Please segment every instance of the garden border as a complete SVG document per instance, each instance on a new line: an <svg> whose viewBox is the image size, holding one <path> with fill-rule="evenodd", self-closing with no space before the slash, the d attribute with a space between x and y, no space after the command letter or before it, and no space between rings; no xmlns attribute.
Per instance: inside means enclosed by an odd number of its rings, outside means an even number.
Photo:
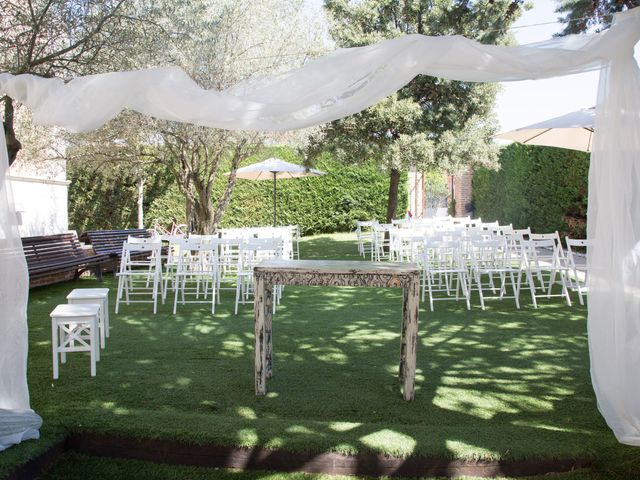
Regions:
<svg viewBox="0 0 640 480"><path fill-rule="evenodd" d="M515 477L562 473L588 468L591 463L585 459L507 460L497 461L468 461L429 457L416 457L398 458L372 454L362 454L350 456L333 453L294 452L257 447L249 448L215 445L194 445L172 440L152 439L139 439L111 434L98 434L83 432L72 432L63 440L55 444L43 453L15 469L8 478L13 480L39 477L65 453L71 451L91 456L147 461L161 464L288 472L322 473L332 475L348 475L406 477L421 477L434 476L455 478L464 475L482 477L510 476Z"/></svg>

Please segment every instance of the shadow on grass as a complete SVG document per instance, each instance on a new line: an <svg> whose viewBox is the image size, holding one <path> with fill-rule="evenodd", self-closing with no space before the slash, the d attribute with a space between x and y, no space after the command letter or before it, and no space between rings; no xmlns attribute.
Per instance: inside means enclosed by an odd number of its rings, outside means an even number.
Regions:
<svg viewBox="0 0 640 480"><path fill-rule="evenodd" d="M605 456L625 455L630 451L617 444L597 412L589 378L585 309L577 306L570 308L556 300L544 301L536 311L523 293L521 310L516 310L511 300L492 301L483 312L476 297L470 313L461 302L439 302L434 313L421 308L416 395L414 402L403 402L397 377L402 290L353 288L287 287L274 321L274 377L268 383L267 397L254 397L254 346L252 306L244 305L238 316L233 315L233 292L225 291L213 317L205 305L180 306L174 317L169 301L153 316L150 305L122 306L119 316L112 315L112 332L94 378L89 377L89 363L86 355L70 354L57 382L52 382L49 312L74 288L97 286L95 280L83 280L33 290L29 306L30 338L29 377L33 408L49 423L76 430L178 440L194 444L218 443L223 445L256 446L306 452L373 453L402 457L419 456L468 459L591 458L606 463ZM301 258L358 259L354 236L343 234L305 239L301 245ZM103 284L111 289L111 312L115 302L115 280L108 276Z"/></svg>

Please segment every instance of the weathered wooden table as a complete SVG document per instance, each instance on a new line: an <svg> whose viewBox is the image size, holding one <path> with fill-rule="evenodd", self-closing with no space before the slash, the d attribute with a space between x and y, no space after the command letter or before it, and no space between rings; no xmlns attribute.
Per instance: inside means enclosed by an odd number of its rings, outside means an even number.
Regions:
<svg viewBox="0 0 640 480"><path fill-rule="evenodd" d="M403 386L403 396L405 400L412 400L414 395L416 363L416 351L418 328L419 288L419 270L416 264L356 261L302 260L270 260L260 263L254 270L255 297L254 302L255 326L255 388L257 396L266 395L266 379L273 376L272 324L272 293L274 285L348 286L404 288L403 314L401 333L399 379Z"/></svg>

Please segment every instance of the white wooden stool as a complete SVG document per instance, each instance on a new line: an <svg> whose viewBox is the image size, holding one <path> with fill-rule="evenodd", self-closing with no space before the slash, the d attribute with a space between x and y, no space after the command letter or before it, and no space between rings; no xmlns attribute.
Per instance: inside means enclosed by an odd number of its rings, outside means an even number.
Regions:
<svg viewBox="0 0 640 480"><path fill-rule="evenodd" d="M91 376L96 376L96 363L99 359L100 351L98 344L98 326L101 304L63 304L56 307L50 314L52 321L53 378L58 379L58 353L62 363L66 363L66 352L90 351L91 371Z"/></svg>
<svg viewBox="0 0 640 480"><path fill-rule="evenodd" d="M105 348L105 337L109 338L109 302L108 300L109 288L85 288L83 289L74 289L66 297L69 304L100 304L101 306L99 319L100 341L101 348Z"/></svg>

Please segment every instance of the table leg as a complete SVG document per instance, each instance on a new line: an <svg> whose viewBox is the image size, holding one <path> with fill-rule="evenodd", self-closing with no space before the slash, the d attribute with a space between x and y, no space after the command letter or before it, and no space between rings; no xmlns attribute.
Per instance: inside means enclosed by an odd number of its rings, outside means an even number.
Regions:
<svg viewBox="0 0 640 480"><path fill-rule="evenodd" d="M400 379L403 383L403 398L408 401L413 399L415 386L416 360L416 353L418 329L419 287L419 280L416 278L411 281L408 287L404 289L403 316L401 343Z"/></svg>
<svg viewBox="0 0 640 480"><path fill-rule="evenodd" d="M257 396L262 396L266 394L266 357L265 334L265 314L266 310L265 299L264 278L258 275L254 275L254 321L255 343L255 392Z"/></svg>
<svg viewBox="0 0 640 480"><path fill-rule="evenodd" d="M403 288L403 316L401 325L400 348L400 358L398 374L398 379L400 382L404 382L405 376L406 342L406 334L408 319L406 308L408 301L409 288Z"/></svg>
<svg viewBox="0 0 640 480"><path fill-rule="evenodd" d="M264 303L264 316L265 320L264 324L265 340L265 357L266 377L270 379L273 375L273 370L272 357L273 353L272 342L272 328L273 306L273 285L267 284L265 281L263 289L265 302Z"/></svg>

